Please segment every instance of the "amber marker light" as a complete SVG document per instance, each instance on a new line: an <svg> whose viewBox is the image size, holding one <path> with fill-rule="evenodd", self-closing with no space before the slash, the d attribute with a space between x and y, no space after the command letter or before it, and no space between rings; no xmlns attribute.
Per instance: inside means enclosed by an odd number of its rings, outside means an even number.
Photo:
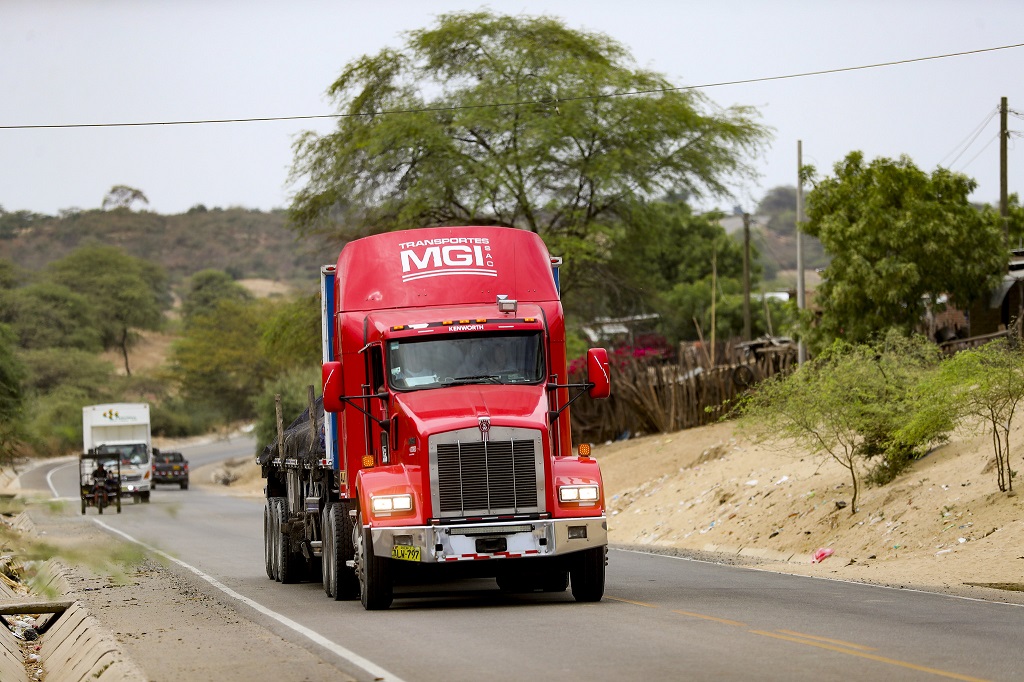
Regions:
<svg viewBox="0 0 1024 682"><path fill-rule="evenodd" d="M578 445L578 453L579 457L584 458L589 458L591 454L591 445L588 443Z"/></svg>
<svg viewBox="0 0 1024 682"><path fill-rule="evenodd" d="M374 457L371 455L365 455L362 459L362 466L365 468L370 468L374 466Z"/></svg>

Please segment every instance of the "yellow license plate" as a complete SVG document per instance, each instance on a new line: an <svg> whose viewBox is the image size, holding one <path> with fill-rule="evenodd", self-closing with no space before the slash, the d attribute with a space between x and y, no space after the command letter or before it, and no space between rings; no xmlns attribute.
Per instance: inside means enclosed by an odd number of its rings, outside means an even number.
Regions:
<svg viewBox="0 0 1024 682"><path fill-rule="evenodd" d="M420 548L416 546L401 545L397 545L392 547L391 557L396 559L419 562L421 559L421 553Z"/></svg>

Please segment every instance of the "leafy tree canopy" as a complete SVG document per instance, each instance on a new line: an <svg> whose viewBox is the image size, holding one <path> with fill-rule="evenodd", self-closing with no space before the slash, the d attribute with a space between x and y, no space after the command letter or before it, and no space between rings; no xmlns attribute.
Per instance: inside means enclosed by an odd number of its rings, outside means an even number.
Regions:
<svg viewBox="0 0 1024 682"><path fill-rule="evenodd" d="M294 368L319 367L322 361L320 300L318 295L300 297L278 304L263 326L261 348L275 374Z"/></svg>
<svg viewBox="0 0 1024 682"><path fill-rule="evenodd" d="M853 341L866 339L874 332L893 327L909 332L917 328L929 302L936 309L947 294L961 307L987 294L997 282L1007 263L1003 232L998 216L989 207L979 212L967 200L977 183L965 176L940 168L929 176L904 156L897 160L879 158L869 164L855 151L834 166L835 175L818 183L807 197L807 233L819 238L832 258L815 299L824 312L819 331L827 338L843 337Z"/></svg>
<svg viewBox="0 0 1024 682"><path fill-rule="evenodd" d="M294 196L290 218L301 233L325 232L348 238L369 232L444 224L492 224L527 228L541 235L553 251L569 257L570 266L588 261L598 250L588 242L626 206L676 189L697 196L727 194L727 181L752 171L745 159L760 150L769 135L750 107L718 108L696 90L677 90L660 74L635 68L628 50L606 35L571 29L553 17L504 16L482 11L442 14L434 27L409 32L403 49L389 49L350 62L328 90L342 114L335 132L324 136L308 133L297 141L291 179L305 183ZM565 272L564 286L571 288L572 272ZM638 90L655 94L627 95Z"/></svg>
<svg viewBox="0 0 1024 682"><path fill-rule="evenodd" d="M19 346L24 349L36 349L57 347L97 352L103 349L102 324L98 310L90 297L74 292L62 284L50 281L43 281L38 283L0 293L0 321L10 324L17 338Z"/></svg>
<svg viewBox="0 0 1024 682"><path fill-rule="evenodd" d="M159 266L127 254L117 247L92 245L80 248L63 258L52 263L47 273L51 280L60 283L73 283L76 291L89 298L97 312L97 322L101 328L104 347L120 349L124 360L126 373L130 374L128 351L136 339L136 329L158 329L162 322L162 313L168 302L166 273Z"/></svg>
<svg viewBox="0 0 1024 682"><path fill-rule="evenodd" d="M139 202L148 205L149 201L142 191L125 185L115 185L107 194L104 198L102 203L102 207L105 211L109 208L117 208L129 210L134 203Z"/></svg>
<svg viewBox="0 0 1024 682"><path fill-rule="evenodd" d="M228 420L252 417L252 402L268 375L267 360L257 349L262 325L268 314L270 303L265 300L252 300L222 299L208 312L196 315L179 340L172 346L171 359L172 372L180 384L184 397L205 405Z"/></svg>
<svg viewBox="0 0 1024 682"><path fill-rule="evenodd" d="M212 269L208 269L196 273L190 279L188 290L182 301L182 316L187 327L197 315L208 314L214 310L219 302L223 300L246 301L251 300L252 296L249 291L239 284L226 272Z"/></svg>

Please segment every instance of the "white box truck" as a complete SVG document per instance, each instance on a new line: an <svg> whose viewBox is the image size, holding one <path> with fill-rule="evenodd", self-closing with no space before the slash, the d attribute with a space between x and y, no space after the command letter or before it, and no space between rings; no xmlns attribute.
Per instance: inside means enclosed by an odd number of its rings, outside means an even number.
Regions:
<svg viewBox="0 0 1024 682"><path fill-rule="evenodd" d="M151 446L150 406L145 403L112 403L83 407L83 450L89 454L110 454L112 460L119 459L121 463L121 497L132 497L134 501L149 503L153 477L153 450Z"/></svg>

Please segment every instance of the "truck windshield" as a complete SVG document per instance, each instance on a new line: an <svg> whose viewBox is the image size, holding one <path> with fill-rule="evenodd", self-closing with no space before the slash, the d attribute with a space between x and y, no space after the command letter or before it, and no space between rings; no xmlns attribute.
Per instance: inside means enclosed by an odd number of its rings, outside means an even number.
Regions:
<svg viewBox="0 0 1024 682"><path fill-rule="evenodd" d="M149 455L146 446L142 444L112 445L108 444L103 444L96 448L97 454L103 454L120 455L123 464L147 464L149 460Z"/></svg>
<svg viewBox="0 0 1024 682"><path fill-rule="evenodd" d="M426 339L394 340L389 342L387 360L390 385L397 390L431 389L461 384L512 384L541 382L545 375L543 348L539 331L525 334L437 337Z"/></svg>

